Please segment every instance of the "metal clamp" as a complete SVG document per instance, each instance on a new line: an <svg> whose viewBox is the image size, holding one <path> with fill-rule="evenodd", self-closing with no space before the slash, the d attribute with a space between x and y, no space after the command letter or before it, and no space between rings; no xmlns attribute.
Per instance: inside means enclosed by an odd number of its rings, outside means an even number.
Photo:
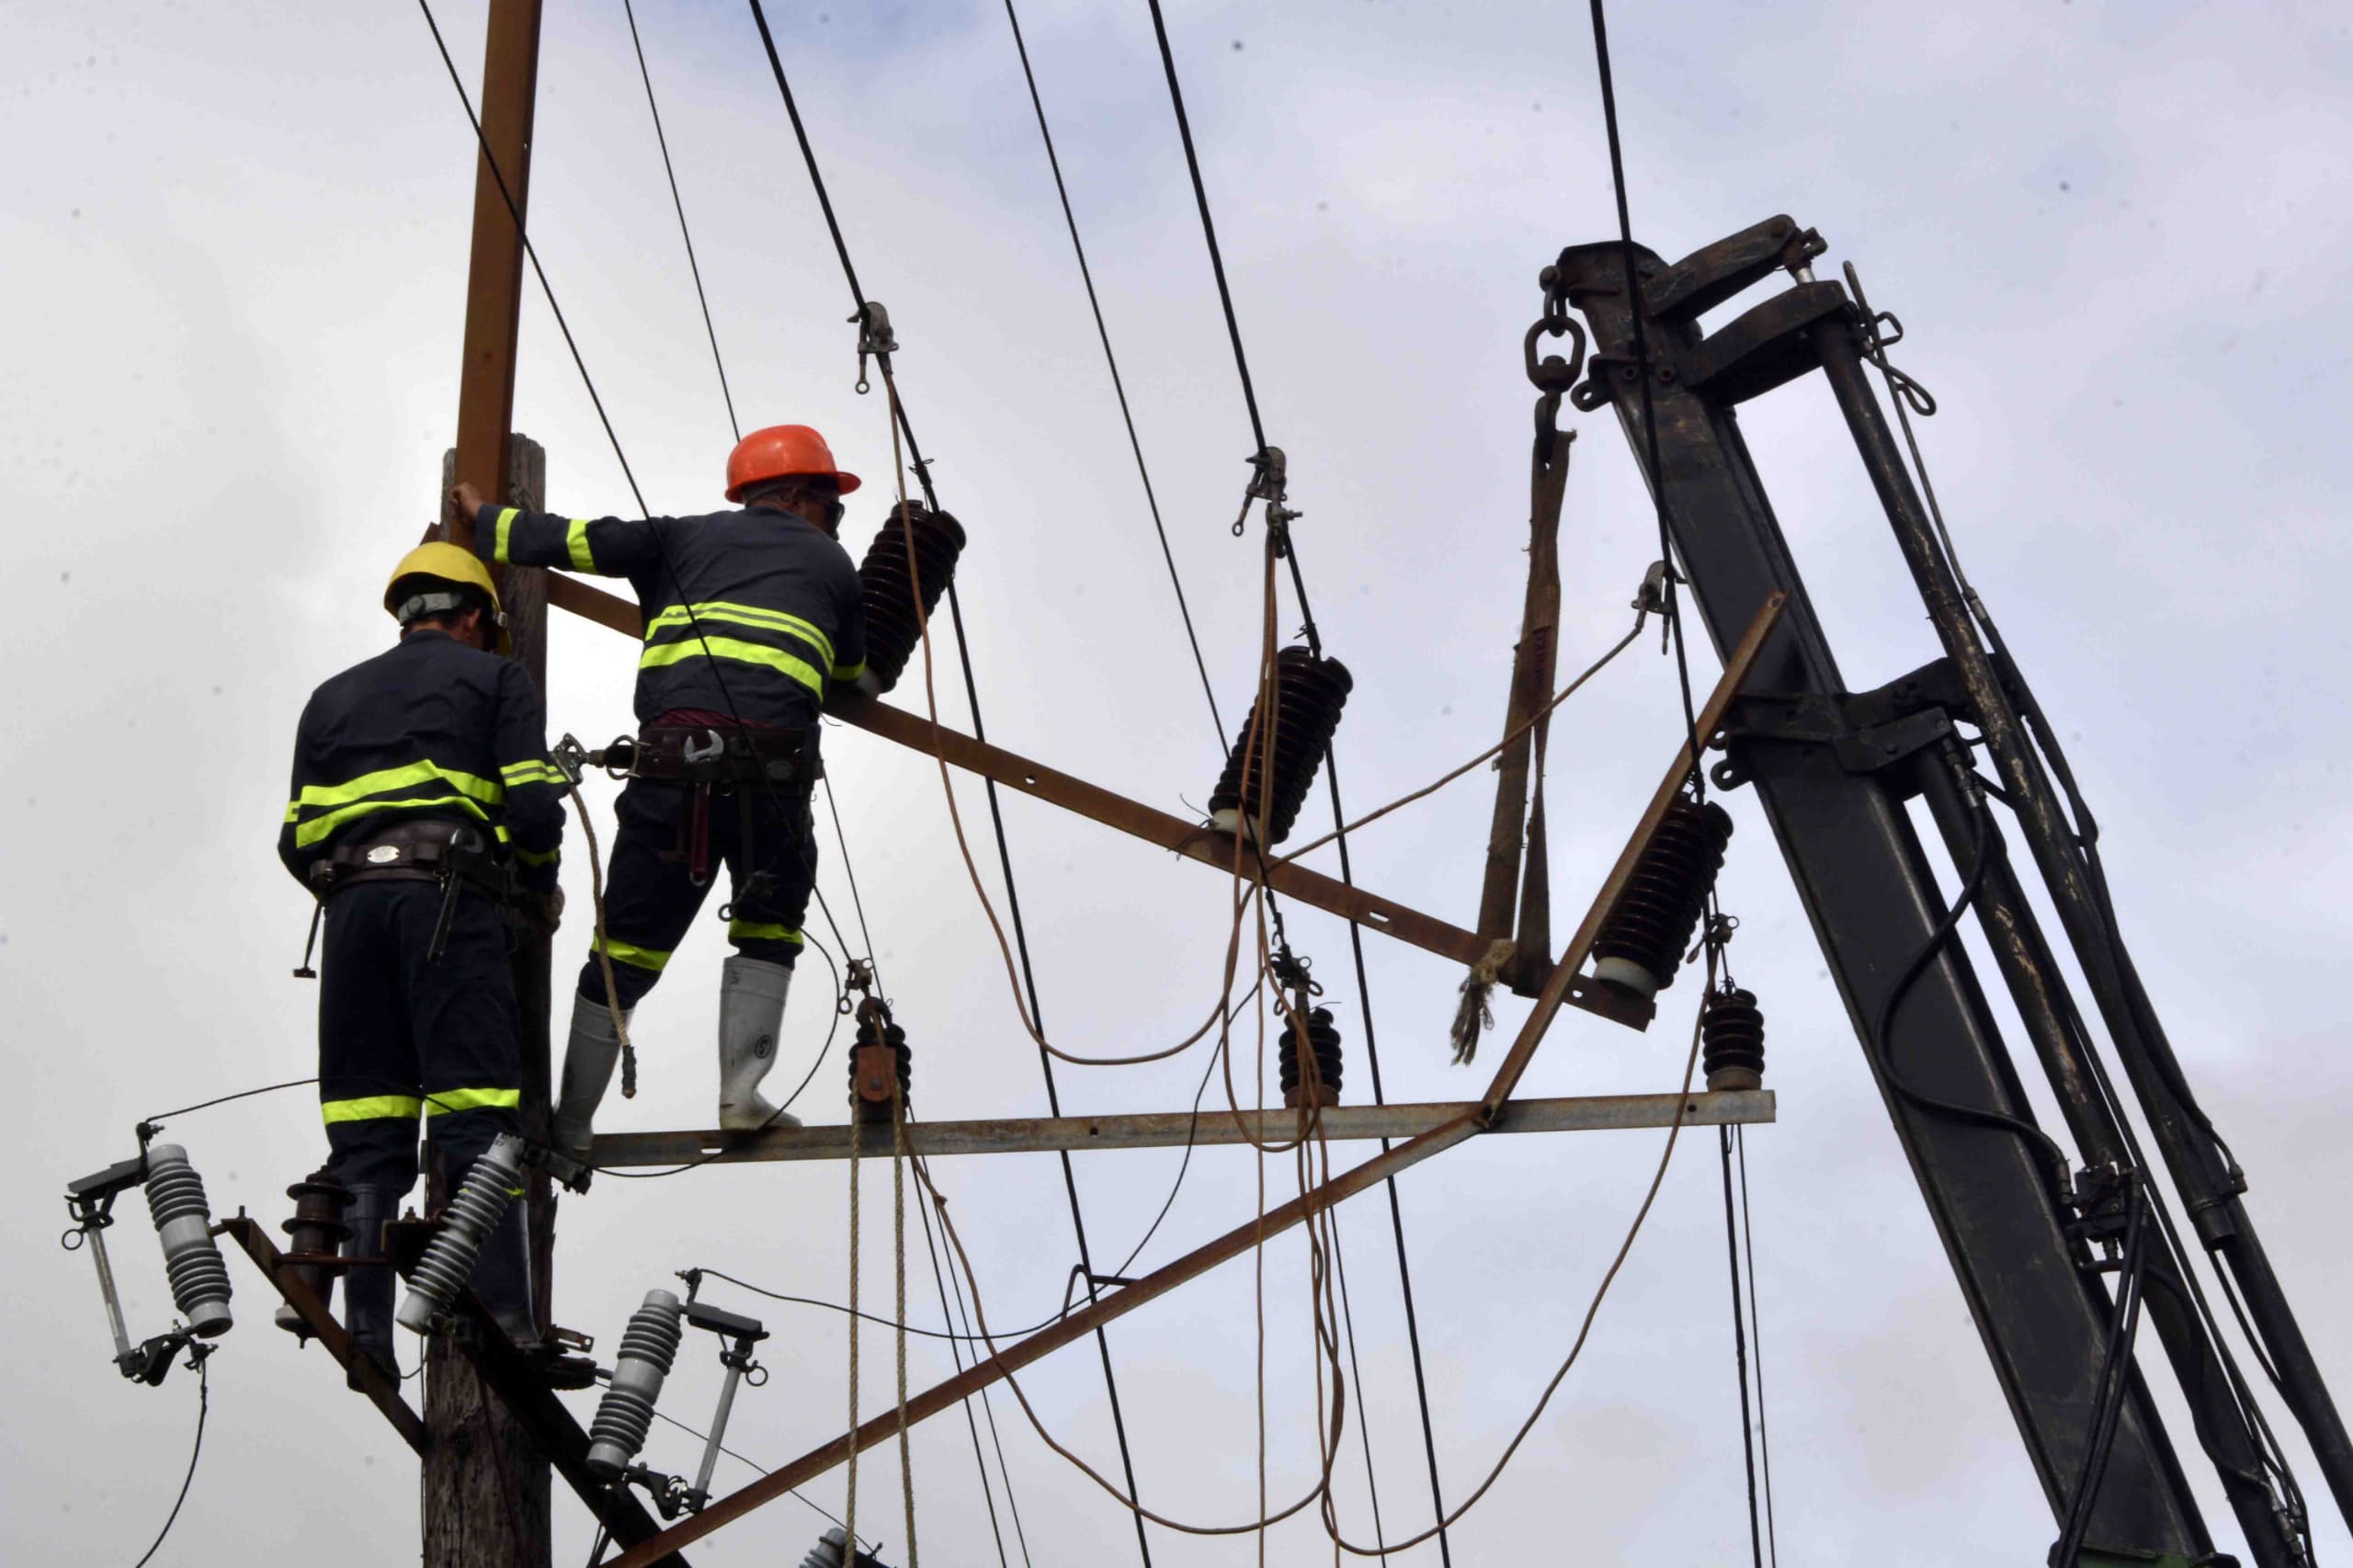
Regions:
<svg viewBox="0 0 2353 1568"><path fill-rule="evenodd" d="M867 370L870 357L879 362L886 378L891 373L888 357L901 347L895 337L887 310L880 301L869 300L847 320L859 327L858 346L858 375L854 390L862 396L871 391Z"/></svg>

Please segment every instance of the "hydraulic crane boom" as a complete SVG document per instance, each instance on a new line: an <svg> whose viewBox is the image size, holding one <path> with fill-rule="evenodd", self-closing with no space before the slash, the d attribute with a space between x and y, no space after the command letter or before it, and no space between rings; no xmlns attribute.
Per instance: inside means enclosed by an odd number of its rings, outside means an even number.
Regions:
<svg viewBox="0 0 2353 1568"><path fill-rule="evenodd" d="M1781 624L1722 732L1719 787L1753 785L1774 830L2075 1562L2205 1562L2214 1551L2178 1460L2131 1356L2125 1281L2134 1280L2255 1557L2267 1567L2304 1562L2291 1508L2269 1478L2245 1387L2215 1343L2155 1191L2004 844L1988 797L2006 806L2051 897L2199 1237L2228 1267L2342 1510L2353 1514L2353 1449L2238 1197L2245 1183L2189 1091L2120 940L2085 813L2030 694L1939 545L1867 377L1884 359L1879 323L1839 284L1812 278L1820 237L1778 216L1668 265L1648 250L1611 242L1567 248L1543 281L1583 315L1594 340L1578 407L1614 406L1657 499L1700 617L1721 653L1771 592L1790 596ZM1847 687L1742 438L1736 405L1820 369L1830 385L1946 652L1942 659L1876 690ZM1955 928L1966 905L1973 910L2067 1123L2074 1158L2039 1127ZM1922 796L1965 885L1956 900L1940 892L1904 802ZM1791 283L1718 328L1703 333L1699 315L1783 273ZM1999 776L1993 790L1972 766L1980 744ZM2046 753L2065 789L2073 823L2045 766Z"/></svg>

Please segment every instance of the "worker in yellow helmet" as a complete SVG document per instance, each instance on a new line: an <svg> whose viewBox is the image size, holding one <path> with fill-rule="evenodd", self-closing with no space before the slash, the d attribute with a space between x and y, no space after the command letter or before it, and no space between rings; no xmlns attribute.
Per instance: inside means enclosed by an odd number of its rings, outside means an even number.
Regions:
<svg viewBox="0 0 2353 1568"><path fill-rule="evenodd" d="M301 715L278 853L288 870L324 904L319 1044L319 1086L334 1177L350 1192L347 1325L362 1350L394 1376L392 1270L384 1261L381 1230L417 1178L420 1112L453 1191L496 1135L518 1131L520 1017L509 969L510 917L552 926L562 908L555 880L563 819L560 776L547 759L541 700L524 669L501 654L510 648L494 582L479 560L453 543L426 543L396 566L382 601L400 625L399 643L319 686ZM472 1283L484 1303L517 1343L535 1345L522 1205L513 1204L483 1249Z"/></svg>
<svg viewBox="0 0 2353 1568"><path fill-rule="evenodd" d="M718 1126L737 1132L799 1123L758 1091L774 1061L817 859L809 803L819 767L819 710L830 689L865 674L863 599L858 572L836 539L845 497L860 481L838 468L823 437L806 426L771 426L745 435L726 462L726 509L693 517L573 518L488 505L472 485L456 485L450 500L473 527L476 551L497 562L564 568L627 579L645 617L634 702L641 731L622 796L599 939L581 971L551 1136L566 1153L585 1160L594 1116L621 1049L612 1000L623 1018L657 983L704 901L717 863L726 865L733 886L722 911L735 952L722 966L719 1039Z"/></svg>

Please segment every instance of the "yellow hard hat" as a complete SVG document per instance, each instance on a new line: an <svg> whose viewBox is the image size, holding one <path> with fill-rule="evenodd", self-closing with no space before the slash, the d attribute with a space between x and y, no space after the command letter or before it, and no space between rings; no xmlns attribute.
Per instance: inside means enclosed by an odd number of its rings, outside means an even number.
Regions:
<svg viewBox="0 0 2353 1568"><path fill-rule="evenodd" d="M513 647L494 583L485 564L472 552L454 543L435 540L415 547L400 560L388 581L384 597L384 608L397 617L402 601L419 590L413 588L405 595L399 590L413 579L430 579L479 593L485 599L495 633L495 650L502 654L510 654Z"/></svg>

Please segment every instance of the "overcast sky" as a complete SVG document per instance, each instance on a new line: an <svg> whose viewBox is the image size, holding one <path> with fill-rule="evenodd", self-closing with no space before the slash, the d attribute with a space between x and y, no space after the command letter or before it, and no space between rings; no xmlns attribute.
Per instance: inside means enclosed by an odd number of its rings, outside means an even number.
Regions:
<svg viewBox="0 0 2353 1568"><path fill-rule="evenodd" d="M13 518L0 992L20 1128L0 1156L10 1290L0 1396L0 1545L12 1562L130 1563L177 1486L195 1415L193 1380L124 1383L85 1262L54 1250L65 1180L126 1156L141 1115L312 1071L313 991L290 979L309 903L271 856L293 723L310 689L388 642L387 567L429 517L451 438L472 176L472 137L412 6L7 6L0 72L0 483ZM2353 1083L2336 956L2352 901L2343 421L2353 362L2353 24L2325 5L1985 4L1622 6L1612 20L1636 235L1672 257L1779 211L1816 227L1904 319L1903 364L1934 391L1927 445L1972 573L2075 750L2141 964L2205 1102L2245 1161L2251 1207L2340 1399L2353 1399L2345 1199ZM1589 36L1581 6L1303 4L1172 6L1171 25L1270 437L1290 451L1298 536L1324 635L1357 676L1336 744L1360 807L1423 783L1497 734L1518 629L1535 274L1563 246L1615 234ZM945 499L972 540L958 578L993 738L1067 771L1187 815L1222 763L1084 301L1002 10L779 0L771 12L864 284L897 323L901 380ZM2049 1513L1754 799L1741 794L1722 893L1768 1020L1779 1124L1748 1140L1778 1536L1791 1563L2040 1562ZM1258 544L1228 534L1251 441L1142 5L1046 4L1023 11L1219 702L1245 708L1257 643ZM1745 1559L1723 1233L1712 1137L1688 1137L1578 1369L1488 1499L1452 1532L1457 1562L1724 1563ZM531 193L531 230L649 506L691 513L716 504L731 434L618 3L550 8ZM871 482L845 540L860 551L881 517L891 465L881 397L854 392L848 299L747 14L649 0L639 15L738 411L818 425ZM1450 1499L1492 1464L1564 1350L1663 1141L1655 1132L1495 1140L1402 1179L1438 1442ZM193 1493L161 1562L407 1561L415 1535L411 1456L316 1351L269 1327L270 1297L233 1257L238 1327L213 1361L212 1424ZM930 1119L1042 1114L1042 1082L925 760L848 730L827 756L875 946ZM1069 1050L1123 1055L1175 1039L1215 994L1226 888L1215 874L1019 797L1006 812L1051 1032ZM652 1184L608 1180L563 1209L557 1314L610 1347L643 1290L693 1264L840 1301L847 1289L845 1173L836 1165L710 1170ZM1237 1263L1115 1327L1110 1344L1148 1503L1202 1524L1251 1518L1256 1503L1252 1268ZM1817 380L1743 409L1744 426L1848 678L1869 687L1935 651L1834 407ZM1566 932L1620 843L1677 739L1669 661L1631 654L1564 710L1552 746L1555 929ZM1583 419L1563 528L1564 668L1597 653L1627 621L1655 535L1632 462L1607 417ZM1059 1174L1050 1155L939 1162L995 1321L1052 1311L1074 1258ZM1392 1538L1430 1518L1387 1215L1377 1195L1341 1212L1382 1526ZM776 1331L731 1444L768 1466L841 1429L848 1341L842 1318L718 1290ZM606 1131L709 1125L720 931L705 923L638 1017L644 1085ZM307 1088L176 1119L218 1210L276 1222L323 1142ZM1358 874L1414 905L1472 924L1491 796L1483 771L1362 835ZM631 494L550 316L529 302L515 426L549 449L551 504L575 516L631 509ZM1475 1095L1526 1003L1470 1072L1449 1066L1456 971L1368 937L1390 1097ZM1127 1514L994 1402L1029 1560L1040 1565L1133 1560ZM1315 1468L1304 1256L1296 1234L1267 1256L1268 1492L1294 1496ZM1671 1086L1697 986L1679 984L1647 1037L1572 1013L1525 1082L1539 1096ZM995 1562L972 1447L960 1415L915 1441L922 1543L941 1562ZM552 641L550 726L600 743L628 724L631 654L582 622ZM1099 1153L1077 1165L1099 1266L1131 1249L1167 1194L1176 1152ZM1166 1261L1251 1212L1250 1156L1195 1160L1137 1270ZM1023 1379L1057 1437L1116 1474L1093 1354L1051 1358ZM1059 1071L1065 1107L1170 1110L1188 1102L1207 1059ZM691 1553L698 1564L798 1562L824 1521L784 1500ZM170 1311L142 1204L114 1233L138 1333ZM905 1561L895 1459L861 1469L861 1530ZM2236 1529L2154 1355L2151 1369L2219 1545ZM824 1048L825 978L813 959L786 1024L798 1073ZM866 1184L865 1303L891 1280L887 1180ZM710 1347L693 1345L663 1409L695 1426L718 1382ZM1254 1561L1249 1540L1151 1532L1154 1562ZM2342 1562L2352 1539L2300 1440L2322 1554ZM1366 1096L1363 1009L1334 983L1352 1101ZM1292 935L1338 981L1346 926L1308 910ZM1374 1533L1352 1429L1336 1488L1352 1535ZM445 0L440 19L472 80L481 6ZM887 1333L865 1339L861 1411L886 1407ZM1311 1514L1274 1530L1269 1559L1328 1551ZM836 1120L840 1044L801 1108ZM558 1561L588 1544L584 1512L558 1498ZM667 1427L646 1456L690 1471L697 1445ZM935 1324L929 1267L911 1266L912 1312ZM828 846L824 889L854 928L840 857ZM910 1377L949 1369L934 1343L910 1347ZM558 976L578 959L585 916L558 937Z"/></svg>

